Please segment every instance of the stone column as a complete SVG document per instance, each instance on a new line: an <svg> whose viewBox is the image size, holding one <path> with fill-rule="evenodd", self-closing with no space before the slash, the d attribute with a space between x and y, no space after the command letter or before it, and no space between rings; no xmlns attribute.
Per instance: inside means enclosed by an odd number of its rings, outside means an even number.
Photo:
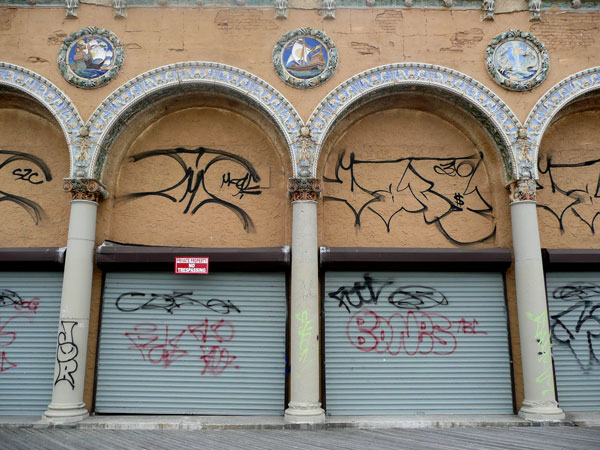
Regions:
<svg viewBox="0 0 600 450"><path fill-rule="evenodd" d="M59 322L55 368L53 382L52 400L43 416L52 423L72 423L82 420L89 415L83 401L92 283L97 208L100 198L106 195L104 188L96 180L80 179L66 179L64 189L72 195L71 208Z"/></svg>
<svg viewBox="0 0 600 450"><path fill-rule="evenodd" d="M535 196L535 180L521 180L511 185L511 215L515 269L515 275L524 389L524 400L518 415L525 419L535 421L556 421L564 419L565 415L556 402L554 375L547 308L547 301L541 253Z"/></svg>
<svg viewBox="0 0 600 450"><path fill-rule="evenodd" d="M290 180L289 194L292 202L293 213L292 236L291 308L290 345L290 403L285 412L285 420L296 423L312 423L324 420L324 412L319 401L320 387L319 297L317 223L317 202L321 189L320 180L296 178Z"/></svg>

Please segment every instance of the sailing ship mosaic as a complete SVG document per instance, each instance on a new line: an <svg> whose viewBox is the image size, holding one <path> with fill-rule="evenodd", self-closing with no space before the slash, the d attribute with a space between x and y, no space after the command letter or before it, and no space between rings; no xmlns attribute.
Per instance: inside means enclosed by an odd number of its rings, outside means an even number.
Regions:
<svg viewBox="0 0 600 450"><path fill-rule="evenodd" d="M521 91L532 89L545 80L549 67L549 57L544 45L534 36L527 32L516 30L511 30L495 37L490 43L487 50L486 61L489 74L498 84L510 90Z"/></svg>
<svg viewBox="0 0 600 450"><path fill-rule="evenodd" d="M329 79L333 74L337 66L338 58L337 51L331 39L327 37L325 33L311 28L299 28L283 36L275 46L273 53L273 63L276 71L283 81L291 86L301 88L308 88L317 86Z"/></svg>
<svg viewBox="0 0 600 450"><path fill-rule="evenodd" d="M59 68L64 77L69 83L82 88L96 88L108 83L118 72L123 64L124 56L124 51L118 37L106 29L94 27L88 27L72 34L65 39L59 53L58 60Z"/></svg>

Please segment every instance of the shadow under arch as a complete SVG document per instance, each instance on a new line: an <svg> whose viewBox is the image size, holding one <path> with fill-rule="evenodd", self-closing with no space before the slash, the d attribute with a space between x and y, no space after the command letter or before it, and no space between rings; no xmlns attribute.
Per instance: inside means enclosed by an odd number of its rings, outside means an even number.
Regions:
<svg viewBox="0 0 600 450"><path fill-rule="evenodd" d="M109 95L93 113L87 123L89 160L85 170L77 171L77 176L102 180L106 161L113 143L130 118L160 100L170 97L184 95L188 92L202 90L229 95L257 109L273 123L287 145L295 177L297 173L296 156L292 144L298 139L303 122L294 108L277 90L261 79L241 69L223 64L208 62L185 62L160 67L144 73L127 82Z"/></svg>
<svg viewBox="0 0 600 450"><path fill-rule="evenodd" d="M25 95L36 103L44 107L53 117L59 125L62 131L69 149L71 176L74 172L73 168L77 164L82 148L85 150L85 145L80 136L83 126L83 122L79 113L69 98L54 84L39 74L19 66L0 61L0 91L17 92Z"/></svg>
<svg viewBox="0 0 600 450"><path fill-rule="evenodd" d="M399 63L381 66L365 71L350 78L332 90L314 111L307 122L310 133L311 171L312 177L316 176L320 152L329 135L338 123L365 103L370 102L391 92L397 92L405 90L416 93L421 92L447 99L461 106L481 123L493 140L504 169L505 185L515 180L517 175L515 146L517 139L520 122L507 105L495 94L480 83L468 76L454 70L434 65L418 63Z"/></svg>
<svg viewBox="0 0 600 450"><path fill-rule="evenodd" d="M565 107L590 94L600 92L600 67L594 67L576 73L564 79L549 89L533 107L524 124L527 134L528 147L526 153L520 159L528 159L533 171L534 178L538 179L538 169L537 164L540 145L547 128Z"/></svg>

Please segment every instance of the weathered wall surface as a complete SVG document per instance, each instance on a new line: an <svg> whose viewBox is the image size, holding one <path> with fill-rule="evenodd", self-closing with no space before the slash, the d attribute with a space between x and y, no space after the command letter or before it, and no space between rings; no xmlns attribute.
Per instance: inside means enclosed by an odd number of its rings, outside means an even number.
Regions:
<svg viewBox="0 0 600 450"><path fill-rule="evenodd" d="M537 195L541 243L542 247L551 248L598 248L599 217L600 213L600 154L598 146L600 139L600 130L598 126L600 118L600 110L596 108L586 108L582 111L566 111L547 131L541 145L539 155L539 175Z"/></svg>
<svg viewBox="0 0 600 450"><path fill-rule="evenodd" d="M476 244L483 246L497 246L499 241L508 246L506 231L510 229L507 216L496 216L495 201L508 202L500 176L491 176L496 183L491 182L489 172L500 173L497 155L484 153L485 146L472 142L452 124L430 113L406 109L392 109L371 114L353 125L333 146L327 157L323 174L323 219L320 229L323 244L332 246L433 247L449 247ZM498 222L502 222L503 236L497 236Z"/></svg>
<svg viewBox="0 0 600 450"><path fill-rule="evenodd" d="M24 108L24 105L32 106L27 102L6 96L0 96L0 219L0 247L65 246L66 242L70 196L62 192L63 176L68 173L69 157L66 143L59 127L53 120L43 116L41 112Z"/></svg>
<svg viewBox="0 0 600 450"><path fill-rule="evenodd" d="M446 66L472 76L498 94L515 112L522 122L540 96L552 85L570 74L600 64L600 22L595 14L545 12L541 23L529 23L527 11L497 15L494 21L482 22L480 10L462 11L407 9L338 9L335 20L325 20L315 11L291 10L287 20L275 20L273 9L228 8L224 9L196 8L129 8L127 20L115 19L111 8L80 4L78 19L65 19L64 9L25 9L3 8L0 23L0 50L5 61L23 66L42 74L60 87L75 103L83 118L87 118L104 97L126 81L152 68L181 61L200 60L219 62L239 67L261 77L283 93L306 119L329 90L356 73L378 65L397 62L422 62ZM109 84L96 90L86 91L70 86L59 73L56 62L57 53L64 38L73 32L87 26L105 27L115 33L125 46L126 58L122 72ZM303 25L323 30L334 40L339 52L339 67L333 78L320 87L306 91L288 87L277 77L271 62L273 46L283 34ZM488 76L484 63L486 47L492 38L510 28L533 32L550 50L551 68L547 80L532 92L520 93L509 92L496 85Z"/></svg>
<svg viewBox="0 0 600 450"><path fill-rule="evenodd" d="M113 206L109 239L125 243L205 247L253 247L286 245L286 226L289 208L286 196L287 182L284 163L267 137L253 122L229 111L210 108L196 108L174 113L162 118L143 132L128 150L120 168Z"/></svg>

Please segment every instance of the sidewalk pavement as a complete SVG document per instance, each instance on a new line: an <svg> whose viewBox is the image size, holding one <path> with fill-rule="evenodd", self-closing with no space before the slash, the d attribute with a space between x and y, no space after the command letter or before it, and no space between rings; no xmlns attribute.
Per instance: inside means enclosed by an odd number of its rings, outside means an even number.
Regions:
<svg viewBox="0 0 600 450"><path fill-rule="evenodd" d="M324 422L313 424L297 424L286 422L282 416L179 416L157 415L148 416L140 415L102 415L92 416L75 424L55 426L39 416L0 416L0 428L44 428L63 427L83 429L160 430L186 430L237 429L254 429L291 430L295 429L310 430L345 429L389 429L412 428L440 428L515 427L566 426L593 426L600 427L600 412L570 412L564 421L543 423L526 421L515 415L399 415L377 416L327 416Z"/></svg>

